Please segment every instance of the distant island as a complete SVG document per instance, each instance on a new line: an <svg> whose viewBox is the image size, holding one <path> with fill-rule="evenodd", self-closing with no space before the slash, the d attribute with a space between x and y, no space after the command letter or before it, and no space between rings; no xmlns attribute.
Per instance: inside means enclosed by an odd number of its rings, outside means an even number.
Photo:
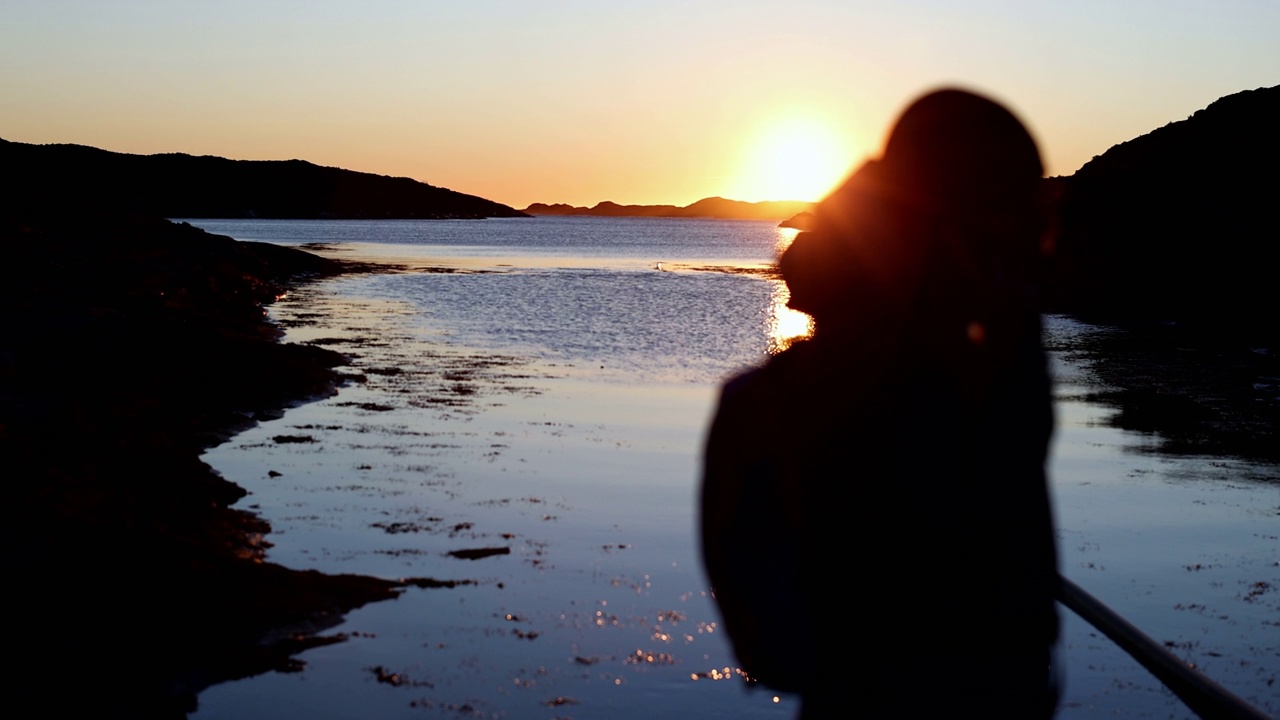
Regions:
<svg viewBox="0 0 1280 720"><path fill-rule="evenodd" d="M672 205L623 205L609 201L601 202L590 208L559 204L534 203L523 211L529 215L560 216L631 217L743 219L754 220L784 220L812 208L813 203L801 201L768 201L755 203L713 197L703 199L684 207Z"/></svg>
<svg viewBox="0 0 1280 720"><path fill-rule="evenodd" d="M35 204L53 210L94 208L172 218L364 219L477 219L495 217L528 217L525 213L496 202L402 177L392 177L316 165L302 160L254 161L182 154L132 155L72 144L37 145L0 140L0 164L14 181L10 186L11 199L18 205Z"/></svg>

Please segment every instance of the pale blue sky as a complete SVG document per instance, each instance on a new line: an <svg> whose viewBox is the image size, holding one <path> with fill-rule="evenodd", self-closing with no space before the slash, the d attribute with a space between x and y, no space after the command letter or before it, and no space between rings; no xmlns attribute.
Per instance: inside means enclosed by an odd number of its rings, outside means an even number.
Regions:
<svg viewBox="0 0 1280 720"><path fill-rule="evenodd" d="M1007 101L1037 133L1050 174L1068 173L1112 145L1188 115L1226 93L1280 84L1280 3L1273 1L1049 2L709 1L520 2L513 0L315 2L149 2L122 0L21 2L0 0L0 137L29 143L73 142L131 153L182 152L252 159L302 158L322 164L415 178L521 207L531 202L689 203L712 194L756 201L802 187L801 178L822 176L802 191L829 184L876 146L902 105L929 87L959 83ZM805 150L823 157L804 167L772 169L766 158L787 132L812 135Z"/></svg>

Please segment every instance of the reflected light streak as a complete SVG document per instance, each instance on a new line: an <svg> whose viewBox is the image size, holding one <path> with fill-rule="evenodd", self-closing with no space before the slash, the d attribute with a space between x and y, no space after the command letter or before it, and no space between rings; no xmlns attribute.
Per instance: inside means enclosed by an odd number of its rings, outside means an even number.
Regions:
<svg viewBox="0 0 1280 720"><path fill-rule="evenodd" d="M787 306L790 296L789 290L784 281L776 280L774 284L767 322L768 353L772 355L784 351L794 342L812 337L815 323L809 315L792 309ZM798 234L797 230L790 228L778 228L774 251L779 258L790 246Z"/></svg>
<svg viewBox="0 0 1280 720"><path fill-rule="evenodd" d="M768 352L772 355L784 351L797 341L809 338L813 334L814 328L813 320L809 315L792 309L787 306L790 296L789 290L784 282L775 280L767 322Z"/></svg>
<svg viewBox="0 0 1280 720"><path fill-rule="evenodd" d="M776 228L775 253L779 258L788 248L798 234L798 230L794 228L780 228Z"/></svg>

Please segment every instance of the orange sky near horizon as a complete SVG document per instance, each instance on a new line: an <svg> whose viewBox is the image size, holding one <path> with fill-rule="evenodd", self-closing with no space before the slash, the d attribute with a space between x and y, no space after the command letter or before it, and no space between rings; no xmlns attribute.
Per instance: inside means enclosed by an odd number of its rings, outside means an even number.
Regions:
<svg viewBox="0 0 1280 720"><path fill-rule="evenodd" d="M815 200L878 147L901 107L926 89L958 83L1006 101L1036 133L1050 174L1068 174L1108 147L1189 115L1223 95L1280 83L1280 4L1258 0L1028 3L988 0L973 3L803 0L788 3L651 0L546 4L506 0L453 3L364 2L174 2L65 0L49 3L0 1L0 138L31 143L79 143L129 153L185 152L241 159L304 159L318 164L412 178L523 208L533 202L660 204L686 205L705 197Z"/></svg>

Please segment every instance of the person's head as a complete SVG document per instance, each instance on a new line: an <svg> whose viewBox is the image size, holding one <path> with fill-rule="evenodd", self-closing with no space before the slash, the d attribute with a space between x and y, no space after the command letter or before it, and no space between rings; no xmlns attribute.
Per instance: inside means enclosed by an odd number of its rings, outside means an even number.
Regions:
<svg viewBox="0 0 1280 720"><path fill-rule="evenodd" d="M1025 283L1037 259L1044 222L1039 198L1042 168L1036 144L1020 121L999 103L966 91L947 88L926 94L908 106L894 126L880 158L866 163L816 208L813 230L799 235L779 263L792 294L791 306L815 316L820 332L825 322L849 313L900 313L941 292L965 294L962 287L1008 296L1005 286Z"/></svg>

